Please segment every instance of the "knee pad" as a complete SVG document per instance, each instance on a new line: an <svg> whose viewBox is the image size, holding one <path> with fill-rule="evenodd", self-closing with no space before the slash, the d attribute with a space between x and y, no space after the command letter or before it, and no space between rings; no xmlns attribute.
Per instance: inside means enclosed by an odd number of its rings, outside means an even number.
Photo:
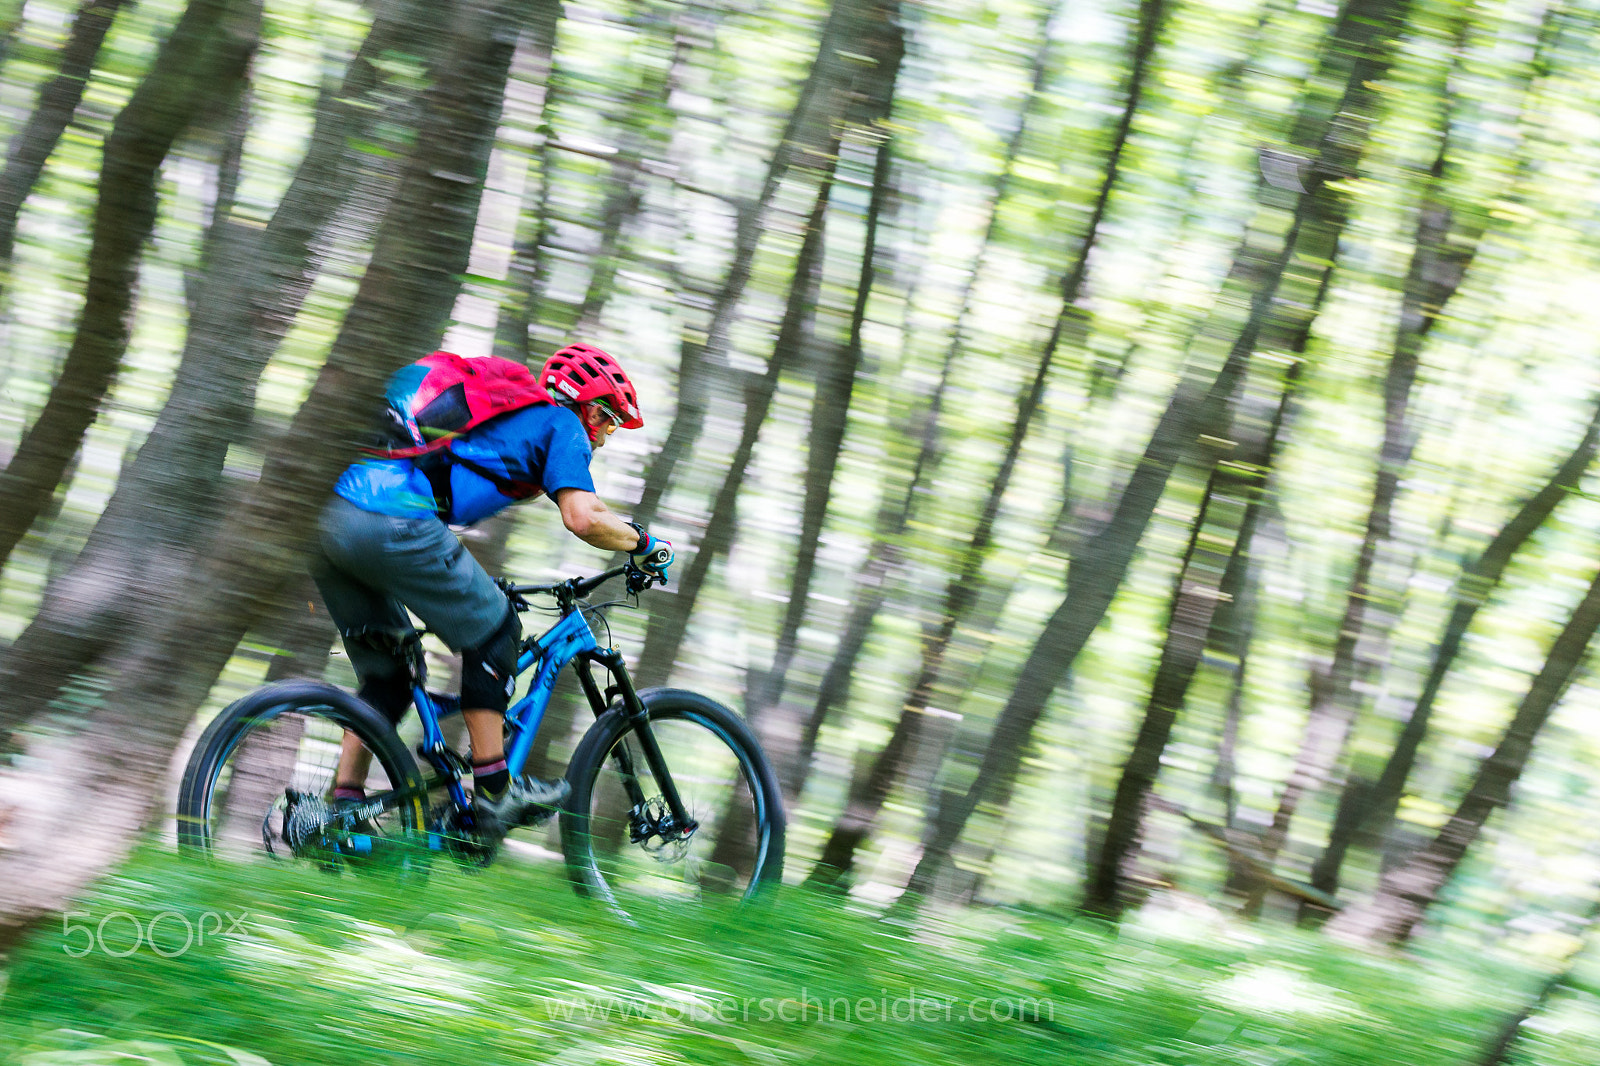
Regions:
<svg viewBox="0 0 1600 1066"><path fill-rule="evenodd" d="M358 697L381 713L393 724L397 724L411 706L412 696L410 680L407 674L399 673L385 677L364 679L357 693Z"/></svg>
<svg viewBox="0 0 1600 1066"><path fill-rule="evenodd" d="M463 679L461 689L462 708L503 711L508 707L515 682L515 669L521 630L520 620L514 611L508 611L505 621L489 638L476 647L462 650Z"/></svg>

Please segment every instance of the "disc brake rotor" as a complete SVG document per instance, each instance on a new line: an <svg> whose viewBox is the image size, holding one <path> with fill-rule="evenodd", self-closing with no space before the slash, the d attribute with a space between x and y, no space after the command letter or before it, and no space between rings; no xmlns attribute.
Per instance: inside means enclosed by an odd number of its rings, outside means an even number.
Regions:
<svg viewBox="0 0 1600 1066"><path fill-rule="evenodd" d="M658 796L647 800L642 809L635 814L636 834L642 834L637 841L642 849L659 862L672 863L680 861L686 855L695 830L678 834L672 827L672 817L663 798ZM669 840L666 833L674 833Z"/></svg>

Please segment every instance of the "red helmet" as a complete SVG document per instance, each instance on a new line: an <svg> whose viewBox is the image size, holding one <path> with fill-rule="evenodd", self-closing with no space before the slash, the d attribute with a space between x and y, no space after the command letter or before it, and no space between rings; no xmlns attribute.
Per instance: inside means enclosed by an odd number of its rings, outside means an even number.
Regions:
<svg viewBox="0 0 1600 1066"><path fill-rule="evenodd" d="M635 429L643 427L643 419L638 407L636 389L615 359L597 347L576 342L561 349L545 362L539 374L539 381L557 402L580 405L592 402L599 402L620 428ZM604 428L592 426L585 420L585 427L593 444Z"/></svg>

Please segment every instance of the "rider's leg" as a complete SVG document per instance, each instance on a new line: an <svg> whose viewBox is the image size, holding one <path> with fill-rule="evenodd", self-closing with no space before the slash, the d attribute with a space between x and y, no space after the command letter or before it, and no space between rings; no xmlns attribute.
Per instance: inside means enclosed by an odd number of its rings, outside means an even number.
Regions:
<svg viewBox="0 0 1600 1066"><path fill-rule="evenodd" d="M508 607L500 624L488 638L475 646L462 648L462 671L461 702L471 745L475 790L493 796L503 793L510 783L504 757L504 714L514 687L516 662L521 631L520 620Z"/></svg>
<svg viewBox="0 0 1600 1066"><path fill-rule="evenodd" d="M373 586L347 564L351 557L366 557L378 552L390 535L388 524L397 520L364 512L336 497L322 512L318 549L311 560L311 571L329 613L339 629L353 669L361 683L358 696L396 723L410 705L410 671L397 651L399 638L412 629L409 617L398 599ZM346 733L341 742L341 753L335 780L335 798L359 798L363 791L372 755L352 734ZM389 640L371 640L373 633L392 634Z"/></svg>
<svg viewBox="0 0 1600 1066"><path fill-rule="evenodd" d="M566 781L540 781L521 776L513 780L504 758L504 717L514 685L521 630L519 619L496 586L497 602L501 614L494 629L476 641L460 643L462 662L461 701L471 742L474 783L473 808L479 838L487 842L498 841L511 829L549 815L570 791ZM415 603L412 608L435 628L442 628Z"/></svg>
<svg viewBox="0 0 1600 1066"><path fill-rule="evenodd" d="M383 657L386 676L364 676L357 696L382 713L392 723L397 723L410 706L411 698L409 674L404 665L379 649L371 649L364 635L344 638L347 649L357 648L350 654L353 662L360 656L364 667ZM335 779L335 799L359 799L364 797L365 783L369 772L372 753L354 734L346 731L341 742L341 752ZM368 651L378 651L377 655L368 656Z"/></svg>
<svg viewBox="0 0 1600 1066"><path fill-rule="evenodd" d="M496 842L511 829L550 814L570 791L565 780L544 782L522 776L512 779L504 757L503 732L505 711L513 690L520 637L520 620L508 609L499 627L480 643L462 648L462 682L461 699L472 744L474 780L473 808L480 839Z"/></svg>
<svg viewBox="0 0 1600 1066"><path fill-rule="evenodd" d="M499 794L483 822L506 828L518 823L519 809L558 802L565 793L565 783L511 782L504 768L494 766L503 760L502 722L515 664L520 626L502 591L443 522L435 518L403 519L366 513L336 498L324 512L321 547L338 570L360 583L404 604L449 646L463 652L462 701L474 746L474 759L488 772L476 775L475 803L480 805Z"/></svg>
<svg viewBox="0 0 1600 1066"><path fill-rule="evenodd" d="M362 628L409 631L408 606L450 647L463 650L463 705L475 763L503 763L503 716L517 653L520 625L503 592L442 522L435 519L403 519L369 513L335 497L323 514L314 574L332 616L343 632L351 663L362 683L360 696L396 722L410 705L409 672L404 662L354 636ZM352 798L365 779L369 758L361 745L348 735L342 744L337 786ZM486 775L489 793L504 792L509 777L502 771Z"/></svg>
<svg viewBox="0 0 1600 1066"><path fill-rule="evenodd" d="M504 757L504 712L485 708L475 708L462 711L470 740L475 789L495 793L503 791L509 778ZM487 779L480 782L479 777Z"/></svg>
<svg viewBox="0 0 1600 1066"><path fill-rule="evenodd" d="M347 730L343 735L335 780L334 799L365 799L365 785L371 762L371 753L355 735Z"/></svg>

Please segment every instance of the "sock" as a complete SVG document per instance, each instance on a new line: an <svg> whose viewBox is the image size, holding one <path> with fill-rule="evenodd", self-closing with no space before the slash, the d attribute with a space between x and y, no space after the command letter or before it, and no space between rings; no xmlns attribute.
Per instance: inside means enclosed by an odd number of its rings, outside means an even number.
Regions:
<svg viewBox="0 0 1600 1066"><path fill-rule="evenodd" d="M505 758L501 757L489 763L474 763L473 768L475 791L492 799L497 798L505 793L511 781Z"/></svg>
<svg viewBox="0 0 1600 1066"><path fill-rule="evenodd" d="M333 796L334 800L365 800L365 787L340 785L334 789Z"/></svg>

